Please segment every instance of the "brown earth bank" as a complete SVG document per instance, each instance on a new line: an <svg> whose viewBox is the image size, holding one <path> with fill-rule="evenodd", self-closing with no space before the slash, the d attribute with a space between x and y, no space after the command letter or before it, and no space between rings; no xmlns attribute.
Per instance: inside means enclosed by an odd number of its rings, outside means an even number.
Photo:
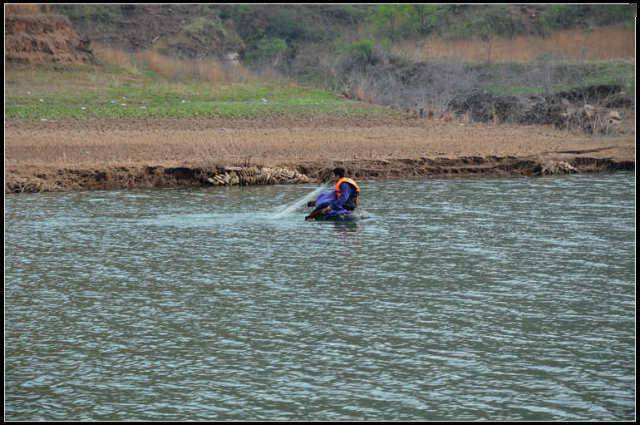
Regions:
<svg viewBox="0 0 640 425"><path fill-rule="evenodd" d="M25 15L8 13L5 19L5 61L10 62L35 63L63 63L67 64L88 63L94 63L95 59L88 39L80 37L76 32L67 18L59 15L43 14Z"/></svg>
<svg viewBox="0 0 640 425"><path fill-rule="evenodd" d="M320 182L331 178L331 170L340 164L356 179L432 178L478 176L524 176L624 170L635 170L635 128L616 136L596 136L556 129L549 126L472 123L401 118L376 119L332 118L305 119L281 118L258 120L114 120L39 122L5 121L5 193L174 187L186 187Z"/></svg>

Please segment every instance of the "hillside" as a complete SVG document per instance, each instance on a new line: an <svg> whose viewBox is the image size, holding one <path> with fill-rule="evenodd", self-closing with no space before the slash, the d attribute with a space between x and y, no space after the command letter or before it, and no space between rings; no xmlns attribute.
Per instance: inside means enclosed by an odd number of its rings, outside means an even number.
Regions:
<svg viewBox="0 0 640 425"><path fill-rule="evenodd" d="M363 37L394 43L404 40L438 37L447 40L505 38L530 35L547 36L556 31L572 29L589 29L611 25L625 26L632 29L637 11L636 5L497 5L493 6L457 5L204 5L173 5L54 5L53 9L69 18L80 33L92 40L127 50L154 49L184 57L221 56L231 52L239 53L246 60L256 60L282 48L287 58L293 59L301 46L311 43L329 44L340 40L348 42Z"/></svg>

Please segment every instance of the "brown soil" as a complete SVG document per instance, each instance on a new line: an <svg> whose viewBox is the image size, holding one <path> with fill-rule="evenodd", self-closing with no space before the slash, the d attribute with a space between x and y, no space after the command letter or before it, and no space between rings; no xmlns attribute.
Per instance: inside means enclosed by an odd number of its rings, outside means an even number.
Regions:
<svg viewBox="0 0 640 425"><path fill-rule="evenodd" d="M413 119L362 120L324 118L317 120L279 119L265 120L115 120L40 122L5 121L5 192L192 186L216 184L263 184L306 181L304 177L292 175L296 170L314 180L327 179L333 166L342 165L358 179L493 175L534 175L635 169L635 130L617 136L597 137L535 125L530 126Z"/></svg>
<svg viewBox="0 0 640 425"><path fill-rule="evenodd" d="M5 60L9 62L44 63L80 63L93 62L94 58L89 46L88 40L81 39L66 18L62 16L45 14L26 15L18 14L12 14L5 17Z"/></svg>

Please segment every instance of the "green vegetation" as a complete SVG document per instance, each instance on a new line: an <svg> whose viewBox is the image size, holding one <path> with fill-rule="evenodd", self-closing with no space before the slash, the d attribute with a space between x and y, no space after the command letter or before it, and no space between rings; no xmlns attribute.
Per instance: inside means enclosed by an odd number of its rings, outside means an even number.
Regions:
<svg viewBox="0 0 640 425"><path fill-rule="evenodd" d="M234 5L230 4L194 5L156 5L163 10L163 14L155 15L154 19L163 19L164 32L172 37L179 33L201 34L203 29L216 22L220 39L216 45L240 46L246 53L257 52L264 48L265 40L283 40L287 46L287 54L292 55L302 43L328 43L339 39L350 40L360 38L389 39L395 42L402 39L414 39L432 35L448 39L507 37L518 35L546 35L553 31L581 28L586 29L604 25L634 25L637 9L636 4L591 4L541 5L537 4L515 5L490 5L454 4L444 5L422 4L345 5ZM125 47L132 41L117 23L125 21L139 26L144 31L149 19L143 5L53 5L53 9L67 16L79 30L94 40L99 40L101 34L112 32L110 39ZM152 25L147 32L150 39L156 31ZM205 53L215 55L213 50Z"/></svg>
<svg viewBox="0 0 640 425"><path fill-rule="evenodd" d="M590 28L605 25L613 25L620 24L633 27L634 22L637 11L636 5L551 5L541 11L536 26L538 33L543 34L547 34L551 32L568 28Z"/></svg>
<svg viewBox="0 0 640 425"><path fill-rule="evenodd" d="M591 63L584 75L582 81L578 82L577 86L584 86L606 84L619 84L631 95L635 94L636 73L634 64L626 62L609 61L611 62L605 62Z"/></svg>
<svg viewBox="0 0 640 425"><path fill-rule="evenodd" d="M621 61L604 61L600 62L576 63L548 63L542 62L531 64L490 64L468 65L466 71L482 75L484 82L481 88L495 95L543 95L598 85L620 85L631 96L635 91L635 67L633 63Z"/></svg>
<svg viewBox="0 0 640 425"><path fill-rule="evenodd" d="M348 55L352 59L356 61L360 61L366 63L371 63L374 56L374 52L375 44L374 40L365 38L354 42L344 46L340 50L342 54Z"/></svg>
<svg viewBox="0 0 640 425"><path fill-rule="evenodd" d="M285 40L278 38L264 38L259 40L256 46L246 54L245 58L248 63L253 64L258 62L269 63L273 64L282 59L283 56L287 50L288 46Z"/></svg>
<svg viewBox="0 0 640 425"><path fill-rule="evenodd" d="M512 37L525 34L536 35L545 35L552 31L579 28L589 28L606 25L622 25L633 26L637 10L635 5L529 5L525 7L518 5L390 5L369 6L366 14L365 23L367 33L378 38L388 37L394 40L401 38L415 38L433 34L448 39L467 39L471 38L488 39L492 37Z"/></svg>
<svg viewBox="0 0 640 425"><path fill-rule="evenodd" d="M486 38L494 36L505 36L509 37L526 32L519 17L510 6L504 5L486 6L482 7L465 5L393 5L389 5L374 6L369 9L365 22L367 33L378 39L387 37L394 41L399 39L416 38L432 34L447 38Z"/></svg>
<svg viewBox="0 0 640 425"><path fill-rule="evenodd" d="M143 74L133 74L121 69L113 73L98 67L79 66L60 68L23 68L19 66L7 67L5 99L5 117L11 119L43 120L97 118L182 118L205 117L236 118L266 118L276 116L308 117L327 116L383 116L396 113L385 108L347 100L325 91L276 82L265 82L214 84L198 81L173 82Z"/></svg>
<svg viewBox="0 0 640 425"><path fill-rule="evenodd" d="M401 36L405 36L412 30L415 8L410 5L381 5L371 9L367 17L367 21L373 33L389 37L394 40Z"/></svg>

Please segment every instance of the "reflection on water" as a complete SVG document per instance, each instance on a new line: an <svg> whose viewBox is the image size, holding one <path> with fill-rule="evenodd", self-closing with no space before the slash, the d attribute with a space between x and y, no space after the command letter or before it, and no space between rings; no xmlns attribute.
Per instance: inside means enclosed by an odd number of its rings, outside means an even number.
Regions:
<svg viewBox="0 0 640 425"><path fill-rule="evenodd" d="M350 222L332 222L333 225L337 233L340 234L359 233L362 229L364 224L359 222Z"/></svg>
<svg viewBox="0 0 640 425"><path fill-rule="evenodd" d="M635 176L627 173L547 178L363 182L363 206L372 218L357 222L305 222L301 201L316 187L287 186L22 195L5 197L5 415L8 420L479 420L632 420L635 416Z"/></svg>

